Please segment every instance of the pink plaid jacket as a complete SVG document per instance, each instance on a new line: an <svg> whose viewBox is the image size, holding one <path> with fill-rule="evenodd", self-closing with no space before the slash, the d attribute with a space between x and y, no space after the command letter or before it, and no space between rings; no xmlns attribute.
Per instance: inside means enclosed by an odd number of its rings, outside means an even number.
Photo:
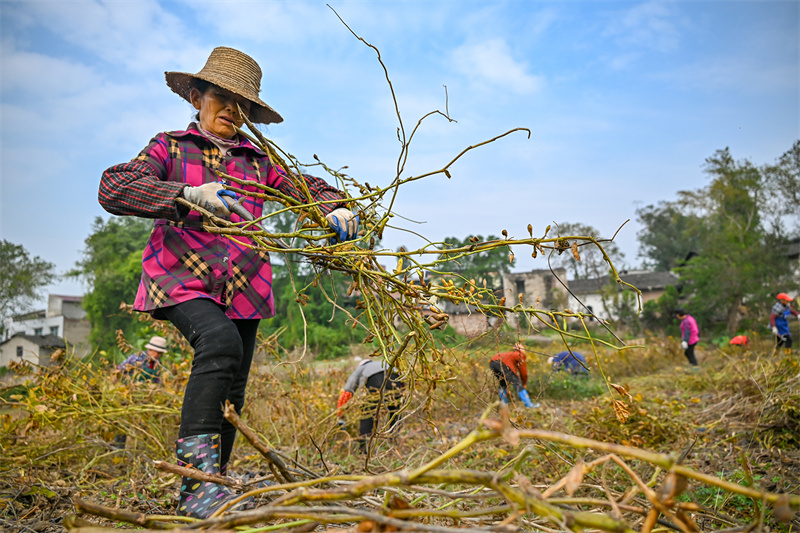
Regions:
<svg viewBox="0 0 800 533"><path fill-rule="evenodd" d="M271 165L266 154L245 139L223 157L217 147L200 134L193 123L186 130L158 134L134 160L108 168L102 175L98 199L105 210L115 215L129 215L157 219L143 254L143 272L133 309L152 313L158 318L157 310L196 298L210 298L225 308L227 316L234 319L270 318L275 314L271 266L268 254L248 249L249 238L238 238L239 242L203 231L199 226L203 216L175 203L183 188L220 180L213 170L218 169L232 176L268 185L304 203L309 201L282 172ZM324 214L344 205L342 193L319 178L304 176L313 201L340 200L320 206ZM262 215L263 200L248 197L242 205L257 218ZM243 190L256 191L256 187L244 186ZM233 222L241 220L235 215L231 216Z"/></svg>

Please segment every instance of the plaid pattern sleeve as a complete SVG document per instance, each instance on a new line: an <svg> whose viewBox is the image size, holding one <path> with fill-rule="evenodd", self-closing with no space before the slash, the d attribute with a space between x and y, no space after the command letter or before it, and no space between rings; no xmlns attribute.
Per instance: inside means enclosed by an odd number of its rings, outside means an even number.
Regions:
<svg viewBox="0 0 800 533"><path fill-rule="evenodd" d="M328 214L338 207L346 207L346 202L343 193L320 178L304 174L302 177L305 181L312 197L312 201L329 201L334 200L337 202L326 203L319 206L324 215ZM277 188L285 194L303 203L309 203L309 199L299 190L295 186L291 178L288 177L282 169L276 169L280 180L277 184Z"/></svg>
<svg viewBox="0 0 800 533"><path fill-rule="evenodd" d="M185 185L181 183L166 181L168 154L163 134L152 140L149 146L134 160L111 167L102 174L98 195L99 203L107 212L117 215L131 215L146 218L162 218L176 221L181 219L175 199L181 192Z"/></svg>

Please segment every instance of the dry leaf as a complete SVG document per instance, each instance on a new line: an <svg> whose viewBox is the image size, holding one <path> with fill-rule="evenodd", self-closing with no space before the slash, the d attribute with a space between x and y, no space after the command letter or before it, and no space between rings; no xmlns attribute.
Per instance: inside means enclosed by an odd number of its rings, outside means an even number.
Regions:
<svg viewBox="0 0 800 533"><path fill-rule="evenodd" d="M565 478L565 490L568 495L571 496L575 493L580 486L582 482L584 474L584 464L582 460L576 463L575 465Z"/></svg>
<svg viewBox="0 0 800 533"><path fill-rule="evenodd" d="M662 503L670 507L674 505L677 497L684 492L687 486L687 481L685 477L674 472L669 472L660 486L658 492L658 496Z"/></svg>
<svg viewBox="0 0 800 533"><path fill-rule="evenodd" d="M614 410L618 420L623 423L626 422L630 414L627 404L626 404L620 400L614 400L613 405Z"/></svg>
<svg viewBox="0 0 800 533"><path fill-rule="evenodd" d="M572 254L575 260L577 261L581 261L581 259L580 255L578 251L578 245L577 241L572 244Z"/></svg>
<svg viewBox="0 0 800 533"><path fill-rule="evenodd" d="M510 422L510 412L507 404L503 404L499 410L501 425L501 436L505 442L513 446L518 446L520 438L518 431L514 429Z"/></svg>
<svg viewBox="0 0 800 533"><path fill-rule="evenodd" d="M484 426L491 430L498 432L502 431L502 424L499 420L493 419L485 419L481 421Z"/></svg>
<svg viewBox="0 0 800 533"><path fill-rule="evenodd" d="M366 533L374 530L376 526L375 522L369 520L365 520L357 525L357 531L364 533Z"/></svg>
<svg viewBox="0 0 800 533"><path fill-rule="evenodd" d="M617 391L621 396L626 397L633 403L633 399L626 388L620 385L612 383L608 384Z"/></svg>
<svg viewBox="0 0 800 533"><path fill-rule="evenodd" d="M794 518L795 514L792 510L789 503L789 494L783 494L778 497L773 510L773 516L776 521L786 523L791 522Z"/></svg>

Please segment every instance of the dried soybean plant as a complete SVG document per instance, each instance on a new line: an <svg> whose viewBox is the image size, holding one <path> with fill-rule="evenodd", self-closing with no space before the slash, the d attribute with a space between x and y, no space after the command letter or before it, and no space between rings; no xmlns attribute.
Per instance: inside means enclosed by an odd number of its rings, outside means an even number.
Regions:
<svg viewBox="0 0 800 533"><path fill-rule="evenodd" d="M103 530L82 517L89 514L149 529L268 531L275 530L310 531L318 527L349 527L348 531L419 531L445 533L458 531L585 530L624 532L667 529L689 533L704 530L699 521L733 531L752 531L763 526L768 505L775 521L794 521L792 508L800 507L800 496L766 492L732 483L682 466L682 458L546 430L514 428L506 407L500 406L500 418L491 418L495 403L485 410L476 429L449 449L420 466L406 465L402 470L376 475L321 475L267 445L228 406L225 416L263 457L276 484L259 486L264 479L246 481L205 474L157 461L158 470L216 482L242 492L240 500L255 496L256 508L235 513L223 508L206 520L136 513L75 499L77 514L64 523L72 532L86 533ZM619 350L627 347L593 338L586 323L592 313L571 310L549 311L496 297L490 288L450 271L448 263L485 251L504 249L512 256L520 248L534 256L569 252L579 261L581 246L598 246L616 281L624 286L599 240L591 236L549 236L549 227L537 238L528 224L528 238L514 239L503 229L501 238L453 248L437 241L417 250L388 251L378 245L391 226L397 192L405 184L442 173L449 178L451 165L470 151L528 129L516 128L463 150L440 169L415 176L404 176L410 143L425 120L437 114L451 121L448 113L434 111L421 118L408 136L398 110L400 152L395 173L384 187L361 182L316 160L313 165L330 174L347 197L349 207L360 216L362 231L355 241L329 245L330 234L318 203L312 202L303 177L306 167L248 123L248 131L239 131L264 151L300 191L305 191L310 203L301 204L264 185L254 193L244 190L245 183L220 172L232 191L277 203L281 207L252 222L235 224L216 217L196 205L186 204L205 215L205 229L245 242L258 251L299 255L313 267L317 284L333 271L349 277L348 294L359 298L355 313L337 305L337 293L327 295L334 308L348 315L350 326L364 329L365 341L375 346L374 355L388 362L420 396L431 402L436 383L448 378L448 349L435 341L432 330L445 327L449 317L442 311L442 301L461 304L489 316L517 315L531 330L548 329L563 337L588 341L595 351L600 344ZM760 512L752 524L742 524L725 515L681 498L690 483L741 495L759 503ZM510 459L494 472L446 467L485 443L511 451ZM563 461L552 469L558 478L550 485L534 485L531 457L542 449L555 450ZM299 219L293 231L280 233L264 230L271 218L286 212L296 213ZM611 403L619 420L626 420L629 405L621 399ZM630 401L628 391L604 378L608 388ZM294 287L300 308L307 302L303 287ZM580 323L583 331L565 327L568 320ZM354 33L358 39L375 50L386 73L378 50ZM396 266L388 270L379 262L389 260ZM388 73L385 78L395 98Z"/></svg>
<svg viewBox="0 0 800 533"><path fill-rule="evenodd" d="M508 251L510 261L520 248L534 257L568 251L579 261L582 246L596 246L602 253L615 280L638 293L637 289L622 281L602 245L603 240L590 236L552 236L548 225L541 237L534 237L532 224L527 225L528 238L513 238L503 229L503 238L484 241L475 240L466 246L454 247L441 242L431 242L419 249L393 251L379 247L386 231L401 230L390 222L399 218L394 208L398 192L406 184L439 175L451 176L451 166L469 152L514 134L531 133L527 128L515 128L464 149L441 168L416 175L405 175L411 142L425 121L437 115L453 122L446 107L423 115L408 134L399 109L392 82L378 49L359 36L342 21L355 37L375 51L393 99L398 127L399 154L393 174L385 184L371 185L330 167L314 156L315 162L305 165L268 138L245 118L248 130L237 130L268 155L272 164L306 196L306 203L299 202L266 185L247 182L218 171L227 188L237 193L275 203L279 207L251 222L233 223L217 217L184 199L176 200L204 215L206 231L224 235L258 251L299 256L310 264L316 275L311 285L323 287L323 277L339 271L350 280L347 296L357 296L355 313L337 304L337 294L324 293L335 310L347 314L349 326L364 330L364 343L375 346L374 357L381 357L405 378L412 390L420 385L430 387L443 378L442 365L446 366L446 349L435 342L430 331L446 327L449 318L442 308L443 301L463 305L485 315L503 320L507 314L514 314L531 330L547 329L558 333L564 340L568 337L623 349L623 343L612 344L594 339L585 323L592 313L568 310L552 311L524 305L522 295L515 301L497 298L491 288L451 271L450 265L471 255L500 249ZM345 194L348 207L359 216L361 229L357 240L330 245L331 234L319 203L312 199L304 177L306 168L315 168L327 173ZM274 218L289 213L295 215L298 221L292 231L281 233L267 230ZM298 305L302 308L307 302L306 287L297 287L292 279ZM621 420L627 415L627 405L620 399L615 409ZM578 321L582 328L566 328L567 321ZM381 262L395 265L387 269Z"/></svg>
<svg viewBox="0 0 800 533"><path fill-rule="evenodd" d="M202 479L223 484L244 492L226 508L248 498L259 498L254 509L232 513L223 508L206 520L136 513L78 500L74 501L79 516L68 518L66 525L75 533L110 531L93 525L80 515L92 515L154 529L267 531L272 530L310 531L319 526L348 525L358 532L419 531L446 533L462 530L479 531L557 530L566 531L650 532L657 528L688 533L704 530L746 531L763 530L767 506L772 507L772 518L779 523L795 520L791 507L800 507L799 495L777 494L735 484L681 465L691 447L678 456L655 453L632 447L538 429L518 430L511 425L507 406L500 407L499 418L490 418L491 405L482 415L479 426L454 446L425 464L378 475L334 475L320 478L290 467L242 424L229 404L225 416L237 426L269 463L281 471L274 476L280 483L260 487L258 479L246 484L240 480L205 474ZM718 511L681 498L692 484L750 498L759 505L751 524L744 524ZM491 472L444 466L485 441L518 451L499 468ZM544 446L560 448L566 456L582 458L565 461L570 467L549 485L534 485L535 469L529 458ZM172 465L158 464L159 469L185 475L193 473Z"/></svg>

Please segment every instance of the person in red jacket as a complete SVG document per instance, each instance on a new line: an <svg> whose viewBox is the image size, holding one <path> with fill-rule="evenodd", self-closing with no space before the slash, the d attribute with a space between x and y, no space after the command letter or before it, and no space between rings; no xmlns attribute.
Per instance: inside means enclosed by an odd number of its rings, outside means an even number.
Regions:
<svg viewBox="0 0 800 533"><path fill-rule="evenodd" d="M499 395L502 402L508 404L508 388L510 384L516 391L518 396L525 406L531 408L538 407L538 405L533 404L526 389L528 377L525 349L521 343L515 343L513 351L495 354L490 361L489 366L498 382L499 388Z"/></svg>

